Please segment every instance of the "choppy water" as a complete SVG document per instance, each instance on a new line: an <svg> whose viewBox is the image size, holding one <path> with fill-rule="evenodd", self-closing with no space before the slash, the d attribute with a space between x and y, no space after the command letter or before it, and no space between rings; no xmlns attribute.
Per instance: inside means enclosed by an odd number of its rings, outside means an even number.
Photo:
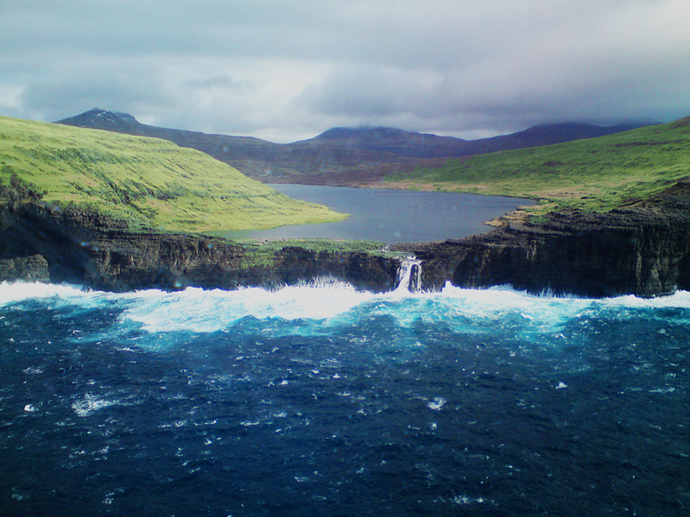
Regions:
<svg viewBox="0 0 690 517"><path fill-rule="evenodd" d="M442 293L361 293L337 284L265 290L106 293L35 284L0 285L0 514L4 516L326 515L617 516L677 516L690 515L690 292L649 300L626 297L602 300L538 297L506 289L475 291L447 287Z"/></svg>

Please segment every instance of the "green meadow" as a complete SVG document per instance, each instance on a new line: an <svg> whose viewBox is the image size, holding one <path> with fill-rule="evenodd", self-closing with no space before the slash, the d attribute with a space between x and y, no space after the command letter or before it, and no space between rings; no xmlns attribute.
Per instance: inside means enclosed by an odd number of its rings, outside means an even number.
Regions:
<svg viewBox="0 0 690 517"><path fill-rule="evenodd" d="M6 185L18 180L24 185L40 193L42 202L58 206L86 207L128 222L131 229L148 228L165 231L201 233L236 230L263 229L286 225L340 221L347 217L323 206L291 199L271 188L248 178L232 167L198 151L179 147L169 141L59 125L0 117L0 183Z"/></svg>
<svg viewBox="0 0 690 517"><path fill-rule="evenodd" d="M668 188L680 180L690 177L690 117L668 124L650 126L608 136L542 147L480 155L460 160L450 160L440 169L417 169L411 172L394 174L386 178L391 184L401 188L464 192L492 195L525 197L539 200L540 204L528 210L538 214L568 207L590 211L605 212L637 200L645 199Z"/></svg>
<svg viewBox="0 0 690 517"><path fill-rule="evenodd" d="M313 238L297 238L293 239L271 239L267 240L245 239L240 239L233 241L244 249L241 267L246 268L260 266L269 266L275 263L276 253L287 247L295 247L319 253L323 252L338 253L360 253L392 259L400 259L407 255L405 252L390 250L384 243L372 241L340 240Z"/></svg>

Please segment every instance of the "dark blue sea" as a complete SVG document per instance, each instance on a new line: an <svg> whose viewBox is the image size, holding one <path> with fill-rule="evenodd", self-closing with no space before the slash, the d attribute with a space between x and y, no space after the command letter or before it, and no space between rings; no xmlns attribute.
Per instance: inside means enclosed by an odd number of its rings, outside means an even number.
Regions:
<svg viewBox="0 0 690 517"><path fill-rule="evenodd" d="M343 284L325 282L268 292L264 290L109 293L84 291L76 287L35 284L0 284L0 514L4 516L414 516L690 516L690 292L646 300L628 296L601 300L529 295L506 288L464 290L448 286L439 293L410 293L403 289L384 294L360 293Z"/></svg>

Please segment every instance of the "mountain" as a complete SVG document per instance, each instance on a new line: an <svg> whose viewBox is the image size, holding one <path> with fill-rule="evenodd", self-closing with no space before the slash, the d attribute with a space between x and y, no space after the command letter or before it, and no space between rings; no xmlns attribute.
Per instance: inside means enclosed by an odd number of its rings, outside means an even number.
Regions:
<svg viewBox="0 0 690 517"><path fill-rule="evenodd" d="M270 228L286 224L299 224L342 220L344 216L320 206L291 199L261 183L248 178L235 169L201 152L180 147L166 140L148 138L0 117L0 194L16 190L29 198L57 207L86 207L127 222L130 227L162 229L167 231L198 232ZM102 113L95 118L107 127L113 124L137 126L133 118L122 114Z"/></svg>
<svg viewBox="0 0 690 517"><path fill-rule="evenodd" d="M181 146L196 149L236 168L250 177L270 182L281 177L294 177L347 170L353 167L360 167L364 164L391 163L399 161L399 156L343 148L324 150L308 145L294 144L276 144L256 138L209 134L198 132L163 128L141 124L130 115L111 112L96 108L77 116L58 121L59 124L99 129L121 133L159 138L169 140Z"/></svg>
<svg viewBox="0 0 690 517"><path fill-rule="evenodd" d="M347 128L333 128L311 139L285 144L278 144L251 137L230 136L163 128L142 124L129 114L106 111L96 108L80 115L58 121L59 124L98 129L135 135L167 139L181 146L200 150L236 168L248 176L266 182L320 183L325 184L358 184L364 181L376 180L399 170L412 170L417 167L435 167L440 165L439 159L559 143L579 139L596 137L628 130L643 124L635 124L606 127L574 123L536 126L514 134L470 141L454 138L381 127Z"/></svg>
<svg viewBox="0 0 690 517"><path fill-rule="evenodd" d="M330 129L314 138L298 143L304 145L340 147L385 152L407 157L422 158L456 157L529 147L535 147L582 139L598 137L630 130L645 124L624 124L606 127L582 123L564 123L558 124L535 126L513 134L469 141L457 138L410 132L398 129L381 127L363 128L336 128Z"/></svg>
<svg viewBox="0 0 690 517"><path fill-rule="evenodd" d="M538 125L516 133L477 140L470 142L470 151L466 155L484 154L493 152L550 145L584 139L595 138L627 131L651 124L633 123L610 126L600 126L583 123L560 123L562 124Z"/></svg>
<svg viewBox="0 0 690 517"><path fill-rule="evenodd" d="M119 133L157 138L169 140L180 146L196 149L227 163L227 159L230 154L237 160L252 159L258 156L266 156L268 160L281 148L280 144L275 144L252 137L240 137L220 135L211 135L199 132L163 128L142 124L131 115L95 108L79 115L58 121L57 124L74 126L84 128L99 129Z"/></svg>
<svg viewBox="0 0 690 517"><path fill-rule="evenodd" d="M381 127L346 128L336 127L328 130L314 138L292 144L294 146L302 145L306 146L337 147L389 153L396 155L415 158L428 158L466 155L472 144L464 140L456 138L404 131L400 129Z"/></svg>

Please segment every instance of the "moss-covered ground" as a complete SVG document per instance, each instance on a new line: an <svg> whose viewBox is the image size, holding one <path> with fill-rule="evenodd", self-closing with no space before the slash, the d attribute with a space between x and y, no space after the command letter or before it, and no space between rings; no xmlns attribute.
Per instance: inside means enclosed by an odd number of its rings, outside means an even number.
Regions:
<svg viewBox="0 0 690 517"><path fill-rule="evenodd" d="M364 253L388 258L397 259L406 256L404 252L390 250L388 246L382 243L371 241L316 239L270 239L266 240L248 239L239 239L232 242L243 247L245 251L244 262L245 267L271 264L277 252L284 248L291 247L296 247L316 252L327 252Z"/></svg>

